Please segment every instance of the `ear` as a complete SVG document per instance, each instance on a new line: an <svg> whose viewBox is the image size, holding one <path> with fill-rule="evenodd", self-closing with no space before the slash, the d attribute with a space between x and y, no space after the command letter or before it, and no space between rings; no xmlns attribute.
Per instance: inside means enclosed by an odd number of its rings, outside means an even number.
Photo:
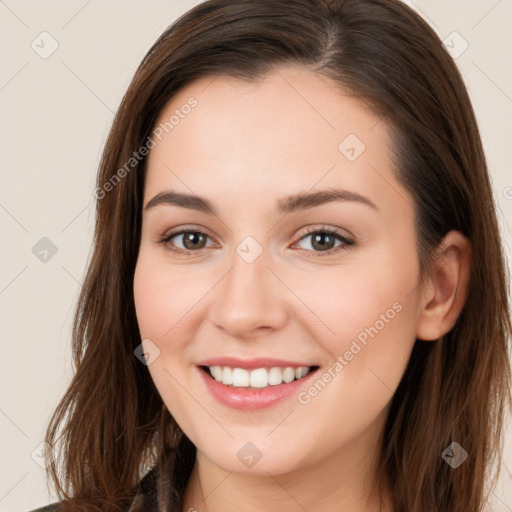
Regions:
<svg viewBox="0 0 512 512"><path fill-rule="evenodd" d="M437 255L433 263L432 275L423 285L423 293L421 298L419 316L416 337L427 341L439 339L442 335L450 331L454 325L465 303L468 290L471 265L471 246L469 240L458 231L450 231L443 240L436 251Z"/></svg>

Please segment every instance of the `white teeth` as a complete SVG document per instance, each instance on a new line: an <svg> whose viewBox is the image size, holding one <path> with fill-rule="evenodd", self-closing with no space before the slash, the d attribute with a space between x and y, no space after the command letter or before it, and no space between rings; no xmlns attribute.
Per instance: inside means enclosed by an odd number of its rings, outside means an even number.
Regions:
<svg viewBox="0 0 512 512"><path fill-rule="evenodd" d="M294 368L288 367L283 371L283 381L287 383L291 382L294 380L295 376L295 372Z"/></svg>
<svg viewBox="0 0 512 512"><path fill-rule="evenodd" d="M222 371L222 383L226 385L230 385L233 384L233 373L232 368L228 367L224 367Z"/></svg>
<svg viewBox="0 0 512 512"><path fill-rule="evenodd" d="M250 387L259 388L268 387L268 374L266 368L260 368L250 372L250 376L249 381Z"/></svg>
<svg viewBox="0 0 512 512"><path fill-rule="evenodd" d="M303 367L299 367L295 369L295 378L298 379L299 379L304 376L303 371Z"/></svg>
<svg viewBox="0 0 512 512"><path fill-rule="evenodd" d="M249 385L249 373L247 370L239 368L234 368L232 372L233 386L236 387L248 387Z"/></svg>
<svg viewBox="0 0 512 512"><path fill-rule="evenodd" d="M305 366L296 368L290 367L283 368L279 367L265 368L260 368L253 370L248 370L240 368L236 368L216 366L211 366L209 369L210 373L215 380L234 387L241 387L262 388L291 382L295 379L299 379L305 377L309 372L309 367Z"/></svg>
<svg viewBox="0 0 512 512"><path fill-rule="evenodd" d="M219 366L214 366L210 368L210 371L215 380L220 381L222 380L222 368Z"/></svg>
<svg viewBox="0 0 512 512"><path fill-rule="evenodd" d="M268 380L270 385L277 385L281 384L283 379L282 376L282 371L279 367L274 367L270 369L269 374Z"/></svg>

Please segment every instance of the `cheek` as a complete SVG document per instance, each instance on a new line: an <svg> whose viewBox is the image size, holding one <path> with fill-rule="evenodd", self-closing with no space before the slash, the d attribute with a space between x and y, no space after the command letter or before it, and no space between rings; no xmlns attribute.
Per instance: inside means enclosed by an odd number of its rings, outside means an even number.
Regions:
<svg viewBox="0 0 512 512"><path fill-rule="evenodd" d="M415 339L415 328L417 320L416 297L410 292L417 274L413 264L406 268L393 263L392 259L382 257L381 264L358 269L354 267L337 273L336 282L326 276L311 281L296 294L307 297L308 306L318 314L323 323L304 320L302 325L308 327L331 358L315 381L299 395L298 400L310 418L318 418L328 410L332 420L321 425L323 439L341 439L338 426L344 424L349 431L356 432L364 429L382 412L391 399L405 371Z"/></svg>
<svg viewBox="0 0 512 512"><path fill-rule="evenodd" d="M302 317L302 327L308 329L313 337L331 357L324 376L330 390L317 400L319 411L334 401L343 402L348 410L362 418L369 414L374 413L389 400L403 376L415 339L417 320L417 294L413 292L418 279L419 270L413 245L408 253L398 255L390 248L382 251L375 257L363 264L342 266L316 275L314 279L294 281L293 287L299 297L303 298L309 309ZM303 403L316 397L316 390L312 390L310 395L303 395ZM323 389L321 382L317 389ZM368 410L359 410L360 406Z"/></svg>
<svg viewBox="0 0 512 512"><path fill-rule="evenodd" d="M171 325L167 325L165 312L168 308L167 300L172 296L162 282L162 277L157 267L151 265L145 260L144 255L140 255L137 264L134 277L134 297L137 319L139 326L141 337L155 339L161 338L167 328L168 330Z"/></svg>
<svg viewBox="0 0 512 512"><path fill-rule="evenodd" d="M134 297L137 320L142 340L149 339L157 347L158 357L148 368L154 382L169 409L178 412L178 416L189 409L187 402L190 398L183 390L182 385L186 387L190 385L194 374L189 371L193 360L194 341L198 338L198 329L202 326L198 318L204 314L203 306L205 295L215 282L210 283L206 274L193 269L193 265L170 265L166 255L157 254L149 248L141 247L134 276Z"/></svg>
<svg viewBox="0 0 512 512"><path fill-rule="evenodd" d="M378 262L354 265L348 264L333 268L323 269L312 277L300 276L291 274L285 279L297 296L301 298L304 305L304 313L296 316L311 333L316 340L322 343L329 353L338 355L349 348L351 340L358 338L363 341L378 329L381 334L401 331L400 326L413 324L415 319L414 294L409 293L417 279L416 270L413 264L405 267L388 256L382 255Z"/></svg>
<svg viewBox="0 0 512 512"><path fill-rule="evenodd" d="M197 299L189 280L184 277L183 272L174 270L171 275L169 266L162 262L149 251L141 247L134 276L134 297L136 312L141 338L151 340L153 349L158 355L147 368L155 385L167 408L172 411L177 422L187 424L187 417L199 413L193 410L195 403L190 404L190 396L183 390L188 386L186 369L187 363L187 340L193 337L191 326L187 316Z"/></svg>
<svg viewBox="0 0 512 512"><path fill-rule="evenodd" d="M171 337L173 332L187 314L191 313L194 306L200 299L204 291L200 285L201 280L196 276L189 276L183 267L176 269L176 267L171 268L165 261L160 261L161 258L152 256L150 251L141 248L134 276L134 298L137 318L142 338L147 337L162 341Z"/></svg>

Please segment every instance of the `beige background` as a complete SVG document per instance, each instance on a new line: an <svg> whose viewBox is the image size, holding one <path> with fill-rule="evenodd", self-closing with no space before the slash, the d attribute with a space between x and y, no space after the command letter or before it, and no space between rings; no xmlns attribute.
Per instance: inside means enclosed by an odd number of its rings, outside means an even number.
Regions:
<svg viewBox="0 0 512 512"><path fill-rule="evenodd" d="M2 328L0 407L1 450L0 511L23 512L55 500L48 494L37 454L49 416L71 377L69 334L73 311L91 242L94 216L93 185L100 154L115 111L136 67L152 43L175 18L198 2L188 0L123 2L111 0L34 1L0 0L0 78L2 187L0 193L0 220L3 236L0 271L0 305ZM511 147L512 143L512 0L435 1L417 0L407 3L417 9L459 56L456 60L464 76L479 119L507 247L511 247L512 199ZM509 422L504 469L491 508L496 512L512 511L512 434ZM33 246L46 236L58 251L43 263L33 252ZM48 56L53 44L59 47Z"/></svg>

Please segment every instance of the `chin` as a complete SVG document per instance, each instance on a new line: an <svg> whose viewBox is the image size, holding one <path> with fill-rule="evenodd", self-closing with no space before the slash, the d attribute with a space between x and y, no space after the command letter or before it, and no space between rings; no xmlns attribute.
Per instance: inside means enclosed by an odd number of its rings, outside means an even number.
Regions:
<svg viewBox="0 0 512 512"><path fill-rule="evenodd" d="M307 454L297 448L304 448L303 443L290 439L290 443L274 442L264 437L268 434L267 430L264 434L254 437L255 441L250 441L249 436L230 438L224 442L212 444L212 439L208 441L209 445L203 449L199 446L198 451L212 463L226 471L255 476L263 476L285 474L298 470L307 465Z"/></svg>

